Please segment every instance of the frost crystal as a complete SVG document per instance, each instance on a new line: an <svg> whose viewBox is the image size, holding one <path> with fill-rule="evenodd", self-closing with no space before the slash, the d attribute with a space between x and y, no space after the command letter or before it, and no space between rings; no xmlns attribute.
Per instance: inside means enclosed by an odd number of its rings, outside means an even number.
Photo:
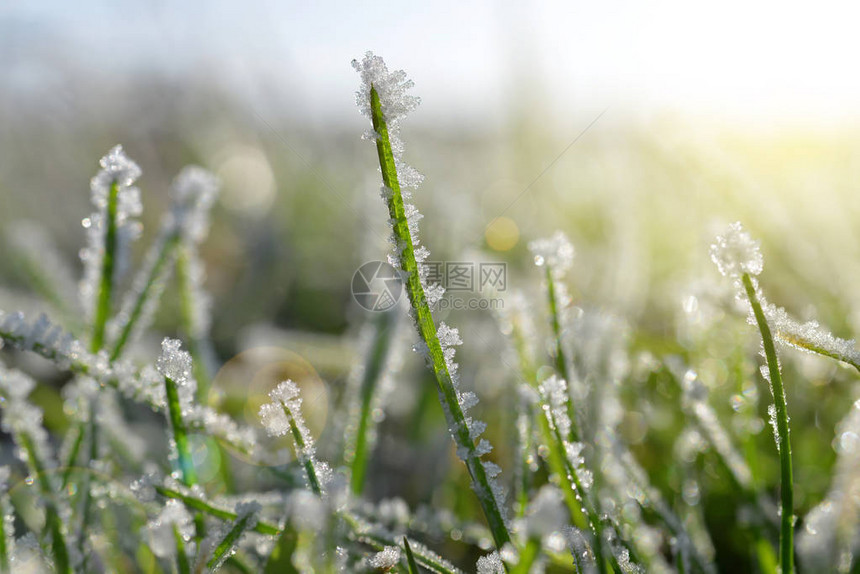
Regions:
<svg viewBox="0 0 860 574"><path fill-rule="evenodd" d="M789 315L786 310L762 300L763 311L774 332L776 340L786 345L808 352L825 355L855 365L860 365L860 351L857 350L855 341L837 338L815 321L801 323Z"/></svg>
<svg viewBox="0 0 860 574"><path fill-rule="evenodd" d="M479 558L476 565L478 574L505 574L506 571L504 565L498 552L494 552L486 556Z"/></svg>
<svg viewBox="0 0 860 574"><path fill-rule="evenodd" d="M368 51L361 61L353 60L352 65L354 69L360 73L362 84L356 95L356 103L363 114L369 118L371 117L370 100L370 93L371 87L375 88L379 95L383 113L387 122L395 122L417 107L420 102L420 98L407 94L414 84L401 69L390 73L383 59Z"/></svg>
<svg viewBox="0 0 860 574"><path fill-rule="evenodd" d="M100 160L101 170L91 181L91 201L97 211L81 222L87 231L87 245L80 254L84 267L84 275L80 285L81 302L88 314L93 312L97 292L102 270L109 213L108 206L112 186L117 185L115 222L117 231L117 243L114 247L115 268L113 282L121 275L127 265L128 244L140 234L140 224L131 220L142 212L139 191L133 184L141 174L140 167L126 156L121 146L117 145Z"/></svg>
<svg viewBox="0 0 860 574"><path fill-rule="evenodd" d="M711 245L710 252L711 258L722 275L737 280L745 273L752 276L759 275L763 268L763 259L760 249L760 243L752 239L739 222L735 222L730 225L722 235L717 236L715 243Z"/></svg>
<svg viewBox="0 0 860 574"><path fill-rule="evenodd" d="M597 567L593 553L586 535L579 529L568 525L564 530L565 539L578 568L578 571L591 574L597 571Z"/></svg>
<svg viewBox="0 0 860 574"><path fill-rule="evenodd" d="M383 550L368 558L368 562L369 566L378 570L387 571L392 569L399 563L401 555L400 549L395 546L386 546Z"/></svg>
<svg viewBox="0 0 860 574"><path fill-rule="evenodd" d="M528 248L532 252L536 266L547 266L555 272L559 273L563 273L570 269L572 265L575 253L575 249L565 234L561 231L556 231L551 237L542 239L535 240L529 243Z"/></svg>
<svg viewBox="0 0 860 574"><path fill-rule="evenodd" d="M302 401L299 388L293 381L288 380L281 383L268 394L272 402L261 406L259 415L270 436L282 436L292 434L297 458L304 465L310 464L313 468L319 483L321 490L325 491L326 487L333 479L332 473L327 464L317 459L315 445L309 430L306 425L301 410ZM294 425L296 430L291 430ZM295 436L296 431L299 436Z"/></svg>
<svg viewBox="0 0 860 574"><path fill-rule="evenodd" d="M189 379L192 366L192 360L189 353L181 349L181 341L177 339L164 338L162 342L162 352L160 356L157 360L157 368L162 375L172 380L178 385L184 385Z"/></svg>
<svg viewBox="0 0 860 574"><path fill-rule="evenodd" d="M175 227L181 230L184 236L195 243L199 243L206 236L209 226L209 212L218 194L219 188L219 182L216 176L210 172L198 166L186 166L175 179L171 187L171 195L172 203L170 212Z"/></svg>

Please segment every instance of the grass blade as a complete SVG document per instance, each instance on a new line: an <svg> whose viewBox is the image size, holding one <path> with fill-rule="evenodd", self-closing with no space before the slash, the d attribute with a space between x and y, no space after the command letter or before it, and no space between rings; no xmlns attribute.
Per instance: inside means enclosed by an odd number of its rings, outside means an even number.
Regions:
<svg viewBox="0 0 860 574"><path fill-rule="evenodd" d="M748 272L742 274L742 281L762 339L774 401L778 435L777 440L780 459L781 494L780 565L782 574L791 574L794 570L794 547L793 540L794 534L793 477L789 423L783 382L771 332L759 301L757 291Z"/></svg>
<svg viewBox="0 0 860 574"><path fill-rule="evenodd" d="M418 228L410 228L400 182L387 119L383 113L383 104L376 86L371 78L367 87L369 101L361 103L368 109L375 135L378 158L384 184L387 204L394 236L399 253L399 265L405 276L406 289L413 312L418 333L426 348L428 361L434 374L441 403L447 417L452 436L467 467L480 504L497 547L501 548L512 540L506 522L505 513L500 504L498 488L492 483L470 432L439 336L421 278L412 233ZM378 74L376 80L384 82L398 80L389 74L380 59L368 54L364 64L367 75ZM404 105L404 101L396 102L385 102L388 107ZM355 68L361 70L361 66L356 61Z"/></svg>
<svg viewBox="0 0 860 574"><path fill-rule="evenodd" d="M404 551L405 551L407 559L407 563L409 570L409 574L420 574L419 568L418 568L407 537L404 536L402 539Z"/></svg>

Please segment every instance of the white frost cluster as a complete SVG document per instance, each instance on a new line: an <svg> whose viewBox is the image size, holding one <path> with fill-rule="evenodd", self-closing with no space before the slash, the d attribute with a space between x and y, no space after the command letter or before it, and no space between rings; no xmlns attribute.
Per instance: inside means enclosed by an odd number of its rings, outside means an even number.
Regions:
<svg viewBox="0 0 860 574"><path fill-rule="evenodd" d="M559 230L550 237L531 241L528 246L534 257L535 264L540 267L547 266L551 269L553 273L563 273L567 271L571 268L575 253L574 247L565 234Z"/></svg>
<svg viewBox="0 0 860 574"><path fill-rule="evenodd" d="M386 546L383 550L374 554L367 559L368 565L372 568L383 571L388 571L394 568L400 562L401 552L399 548L395 546Z"/></svg>
<svg viewBox="0 0 860 574"><path fill-rule="evenodd" d="M539 385L539 391L544 402L544 413L552 428L557 429L562 439L568 461L571 467L576 474L584 489L589 489L593 482L593 473L585 467L585 463L582 453L584 446L580 441L571 443L569 439L572 427L572 422L568 413L569 402L570 398L566 381L553 374Z"/></svg>
<svg viewBox="0 0 860 574"><path fill-rule="evenodd" d="M146 526L146 531L150 544L150 548L155 555L161 558L169 558L175 555L177 547L173 529L176 529L187 544L194 534L194 524L191 516L181 502L172 499L167 501L164 507L157 517L148 522ZM187 552L190 545L186 545Z"/></svg>
<svg viewBox="0 0 860 574"><path fill-rule="evenodd" d="M317 459L315 444L310 432L305 423L301 408L302 400L298 386L291 379L282 382L268 394L272 401L261 406L259 415L269 435L275 437L291 434L291 426L295 426L301 438L302 445L294 438L294 444L297 458L303 465L310 463L314 468L320 488L324 491L333 478L332 473L327 464Z"/></svg>
<svg viewBox="0 0 860 574"><path fill-rule="evenodd" d="M785 345L808 352L826 355L853 365L860 365L860 354L853 339L847 340L836 337L824 328L816 321L810 321L802 323L790 316L785 309L762 301L762 309L774 333L776 340Z"/></svg>
<svg viewBox="0 0 860 574"><path fill-rule="evenodd" d="M184 238L194 243L198 243L206 237L209 227L209 213L218 195L220 184L218 178L209 171L197 166L186 166L175 179L171 187L171 207L169 213L173 227L181 233Z"/></svg>
<svg viewBox="0 0 860 574"><path fill-rule="evenodd" d="M362 84L356 95L356 103L362 113L371 119L371 87L375 88L379 96L383 115L387 123L396 122L418 106L420 102L420 98L411 95L407 92L415 85L409 80L404 71L400 70L389 72L383 59L368 51L361 61L353 60L352 65L354 69L360 73Z"/></svg>
<svg viewBox="0 0 860 574"><path fill-rule="evenodd" d="M121 146L117 145L108 152L100 161L101 169L91 181L91 202L97 210L82 222L87 232L87 246L81 250L80 256L84 266L84 275L79 288L82 305L89 316L93 313L102 270L108 221L108 203L111 186L116 184L118 188L116 216L117 242L115 253L114 281L123 273L128 261L127 253L129 243L140 234L140 224L132 219L141 214L142 210L139 191L133 184L141 176L141 170L134 161L127 157Z"/></svg>
<svg viewBox="0 0 860 574"><path fill-rule="evenodd" d="M181 341L177 339L164 338L162 342L162 352L156 363L157 370L162 376L170 379L176 384L181 411L183 418L190 417L195 410L195 398L198 385L192 375L192 359L189 353L181 349Z"/></svg>
<svg viewBox="0 0 860 574"><path fill-rule="evenodd" d="M47 432L43 426L43 410L26 400L28 396L35 387L35 381L23 372L6 368L0 365L0 406L3 410L0 414L0 427L5 432L11 434L19 447L18 454L25 463L29 463L22 441L26 440L32 443L35 457L45 466L46 475L53 482L56 478L51 470L57 466Z"/></svg>
<svg viewBox="0 0 860 574"><path fill-rule="evenodd" d="M597 572L597 567L596 560L587 536L579 529L575 527L569 526L564 529L564 534L567 545L573 557L579 572L586 574L593 574Z"/></svg>
<svg viewBox="0 0 860 574"><path fill-rule="evenodd" d="M480 464L486 473L491 491L487 493L478 493L479 496L492 496L502 515L503 520L507 523L506 504L507 493L505 489L496 479L501 472L501 468L492 462L480 458L492 451L492 446L488 440L480 437L487 428L487 424L468 415L469 410L479 403L476 393L469 391L460 391L459 384L458 364L454 361L455 347L462 344L458 329L450 327L442 321L437 329L437 334L452 384L457 394L457 398L460 409L463 414L470 441L479 441L470 448L460 443L458 436L458 426L444 399L441 400L452 437L457 445L457 456L468 465L473 464Z"/></svg>
<svg viewBox="0 0 860 574"><path fill-rule="evenodd" d="M162 342L162 352L157 361L157 368L162 375L172 380L178 385L185 385L189 380L191 375L192 361L190 354L188 352L181 349L181 341L177 339L164 338Z"/></svg>
<svg viewBox="0 0 860 574"><path fill-rule="evenodd" d="M759 275L763 268L763 259L760 249L760 243L752 238L738 221L728 226L724 233L716 238L715 243L711 245L710 252L711 258L722 275L738 281L744 273L753 276Z"/></svg>
<svg viewBox="0 0 860 574"><path fill-rule="evenodd" d="M361 112L372 121L371 100L371 87L376 89L387 128L402 196L405 214L419 274L428 304L432 307L438 303L446 292L442 285L430 282L428 266L423 264L431 254L425 246L420 246L419 229L419 221L423 217L412 202L410 189L416 189L423 180L423 176L416 170L407 164L403 159L404 145L399 136L400 127L399 122L406 114L416 108L420 99L407 93L413 84L402 70L390 72L382 59L369 51L361 61L354 60L352 65L360 73L362 83L356 94L356 102ZM394 244L394 251L389 257L389 264L403 271L401 259L402 253L406 246L401 244L395 237L391 239ZM383 185L381 195L387 202L391 199L392 190ZM379 135L372 131L365 138L374 142Z"/></svg>
<svg viewBox="0 0 860 574"><path fill-rule="evenodd" d="M59 368L88 376L103 386L115 386L127 398L147 404L154 410L163 410L166 404L163 376L157 369L149 365L138 371L131 362L122 360L109 362L105 353L91 354L82 343L58 326L52 325L44 314L30 324L21 312L9 313L0 310L0 340L22 350L34 352L55 362ZM252 428L240 426L228 416L205 406L193 403L190 380L180 390L180 398L187 397L183 404L183 414L190 428L204 430L207 434L220 439L248 455L254 457L258 456L256 434Z"/></svg>
<svg viewBox="0 0 860 574"><path fill-rule="evenodd" d="M177 248L170 249L169 255L164 253L171 241L178 236L187 252L190 288L196 292L192 298L194 309L192 330L197 334L202 330L208 330L208 320L195 320L197 316L208 317L209 299L200 287L203 277L196 253L197 246L206 236L209 226L209 212L218 194L219 186L217 178L205 169L195 166L188 166L176 177L171 187L171 206L163 217L160 230L152 246L148 249L140 269L134 277L131 288L124 294L119 312L111 319L108 329L111 339L115 341L121 331L131 319L142 296L144 301L131 334L132 341L138 337L150 324L161 296L172 273L177 255Z"/></svg>
<svg viewBox="0 0 860 574"><path fill-rule="evenodd" d="M477 570L477 574L505 574L506 570L504 565L498 552L494 552L490 554L479 558L476 565Z"/></svg>

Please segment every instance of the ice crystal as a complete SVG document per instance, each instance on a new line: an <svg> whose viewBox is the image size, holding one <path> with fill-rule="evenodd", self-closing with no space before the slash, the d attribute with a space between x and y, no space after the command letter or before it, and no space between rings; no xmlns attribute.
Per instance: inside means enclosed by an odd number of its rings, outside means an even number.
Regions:
<svg viewBox="0 0 860 574"><path fill-rule="evenodd" d="M597 566L594 555L587 537L581 530L575 527L569 526L564 529L564 536L579 572L586 574L592 574L597 572Z"/></svg>
<svg viewBox="0 0 860 574"><path fill-rule="evenodd" d="M368 558L368 565L373 568L384 571L392 570L399 562L401 557L401 552L399 548L395 546L386 546L383 550L375 554Z"/></svg>
<svg viewBox="0 0 860 574"><path fill-rule="evenodd" d="M402 70L389 72L384 60L371 52L367 52L362 60L353 60L352 66L360 74L362 83L360 88L356 93L356 104L365 116L371 119L370 92L372 87L378 92L384 116L387 122L395 122L417 107L421 99L407 93L414 85Z"/></svg>
<svg viewBox="0 0 860 574"><path fill-rule="evenodd" d="M476 565L477 571L478 574L505 574L506 570L504 565L498 552L494 552L490 554L479 558Z"/></svg>
<svg viewBox="0 0 860 574"><path fill-rule="evenodd" d="M157 361L157 368L162 375L172 380L178 385L184 385L189 379L191 372L192 361L189 353L181 349L181 341L177 339L164 338L162 342L162 352Z"/></svg>
<svg viewBox="0 0 860 574"><path fill-rule="evenodd" d="M117 185L116 212L117 243L114 255L116 261L113 282L121 275L127 265L127 247L130 241L140 234L140 225L132 219L140 215L142 208L138 189L132 186L142 173L137 164L127 157L120 145L113 147L100 161L102 169L91 180L91 202L97 211L82 221L87 233L87 246L81 250L81 259L84 265L84 275L80 285L81 302L88 315L93 312L102 269L102 263L105 253L105 239L107 231L108 205L112 185Z"/></svg>
<svg viewBox="0 0 860 574"><path fill-rule="evenodd" d="M821 354L855 365L860 365L860 351L857 350L855 341L838 338L824 328L816 321L800 322L791 317L786 310L762 300L762 309L774 333L776 340L784 344L810 353Z"/></svg>
<svg viewBox="0 0 860 574"><path fill-rule="evenodd" d="M535 240L529 243L528 247L534 257L535 264L540 267L547 266L554 272L559 273L563 273L570 269L572 265L575 253L575 249L565 234L561 231L556 231L553 235L547 238Z"/></svg>
<svg viewBox="0 0 860 574"><path fill-rule="evenodd" d="M298 460L303 464L312 464L321 488L324 492L333 477L331 470L326 463L318 460L316 456L316 448L310 432L305 423L301 408L302 401L299 388L293 381L287 380L282 382L268 394L272 402L260 406L259 415L269 435L274 437L283 436L288 434L292 435ZM292 434L298 432L298 438ZM296 430L292 431L294 425Z"/></svg>
<svg viewBox="0 0 860 574"><path fill-rule="evenodd" d="M711 245L710 252L711 258L722 275L737 280L744 274L748 274L752 276L759 275L763 267L763 259L760 249L760 243L752 239L739 222L730 224L722 235L717 236L715 243Z"/></svg>

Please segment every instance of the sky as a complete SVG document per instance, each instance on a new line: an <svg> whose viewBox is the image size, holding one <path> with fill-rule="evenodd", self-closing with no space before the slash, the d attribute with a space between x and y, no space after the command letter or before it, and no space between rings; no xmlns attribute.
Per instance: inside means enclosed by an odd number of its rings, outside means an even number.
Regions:
<svg viewBox="0 0 860 574"><path fill-rule="evenodd" d="M855 73L860 37L856 32L860 6L844 2L793 3L725 1L707 4L673 0L639 3L627 1L459 2L451 0L417 3L388 0L367 2L187 1L126 2L49 0L42 2L7 2L0 4L0 61L10 73L0 87L49 94L53 75L70 66L79 73L133 74L146 69L180 80L188 74L207 74L249 101L276 93L284 108L310 120L349 119L359 122L351 103L358 81L348 62L370 49L383 56L392 68L406 68L422 97L422 121L450 120L477 123L498 121L513 106L542 105L551 117L588 117L608 107L644 115L670 111L730 122L843 122L860 120L860 74Z"/></svg>

